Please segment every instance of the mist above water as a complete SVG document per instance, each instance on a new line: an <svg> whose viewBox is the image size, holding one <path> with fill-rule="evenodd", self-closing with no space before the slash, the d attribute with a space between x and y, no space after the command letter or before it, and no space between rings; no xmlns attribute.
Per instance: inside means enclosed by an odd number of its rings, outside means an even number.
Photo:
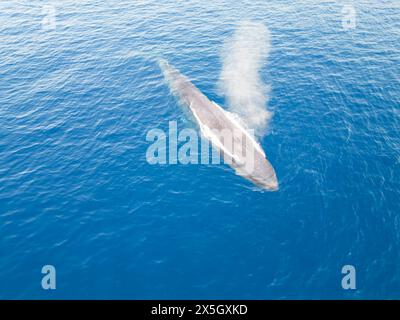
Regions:
<svg viewBox="0 0 400 320"><path fill-rule="evenodd" d="M248 127L255 130L255 133L259 136L265 135L271 114L267 109L269 87L264 82L261 76L260 71L267 61L270 48L270 34L268 29L263 23L257 22L244 22L239 24L232 37L225 42L221 55L222 65L222 69L218 85L221 93L225 96L229 110L239 115Z"/></svg>

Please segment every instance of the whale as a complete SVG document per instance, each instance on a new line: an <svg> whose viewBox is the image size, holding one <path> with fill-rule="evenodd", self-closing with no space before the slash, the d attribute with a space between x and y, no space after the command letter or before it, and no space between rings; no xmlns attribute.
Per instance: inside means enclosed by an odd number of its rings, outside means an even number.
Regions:
<svg viewBox="0 0 400 320"><path fill-rule="evenodd" d="M225 163L235 170L236 174L250 181L262 189L269 191L277 191L279 186L276 174L274 168L268 160L264 151L253 135L252 130L248 129L238 116L224 109L215 102L209 99L185 76L173 66L165 60L159 60L159 65L168 84L172 92L178 99L182 105L188 107L200 129L201 133L222 156Z"/></svg>

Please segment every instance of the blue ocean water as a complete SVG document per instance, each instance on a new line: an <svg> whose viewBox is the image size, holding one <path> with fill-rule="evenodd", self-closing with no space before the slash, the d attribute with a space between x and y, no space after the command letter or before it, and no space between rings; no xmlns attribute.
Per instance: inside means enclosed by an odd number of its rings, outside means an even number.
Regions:
<svg viewBox="0 0 400 320"><path fill-rule="evenodd" d="M121 1L66 1L0 1L0 299L38 298L149 299L153 298L320 299L383 299L400 298L400 6L397 0L353 2L357 15L356 28L343 30L343 6L350 1L180 1L153 0ZM260 192L226 166L198 165L149 165L146 160L146 133L153 128L167 130L169 121L177 121L182 128L188 125L185 115L170 92L156 61L160 57L168 60L187 76L211 99L226 105L217 88L221 65L221 47L244 19L266 24L271 34L269 60L260 73L270 88L268 108L273 114L268 130L261 143L276 171L281 186L278 192ZM57 269L57 290L42 290L41 267L50 264ZM341 268L349 263L357 270L357 290L343 290Z"/></svg>

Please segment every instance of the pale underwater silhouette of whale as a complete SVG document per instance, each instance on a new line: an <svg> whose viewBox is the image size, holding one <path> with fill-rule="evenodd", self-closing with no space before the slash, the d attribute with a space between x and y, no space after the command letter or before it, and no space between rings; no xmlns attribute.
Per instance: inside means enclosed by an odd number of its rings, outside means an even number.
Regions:
<svg viewBox="0 0 400 320"><path fill-rule="evenodd" d="M159 63L164 75L170 86L172 92L178 97L182 104L188 106L200 128L201 132L223 156L225 161L235 170L237 174L251 181L266 190L273 191L278 190L278 181L274 169L267 159L265 154L261 147L235 116L231 113L223 109L214 102L209 100L191 81L168 63L162 59ZM214 132L230 132L232 140L222 138Z"/></svg>

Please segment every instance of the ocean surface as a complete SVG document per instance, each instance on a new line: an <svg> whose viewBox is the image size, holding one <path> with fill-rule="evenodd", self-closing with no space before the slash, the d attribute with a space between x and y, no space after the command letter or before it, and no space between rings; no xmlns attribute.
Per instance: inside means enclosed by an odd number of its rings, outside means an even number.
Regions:
<svg viewBox="0 0 400 320"><path fill-rule="evenodd" d="M400 298L400 6L398 0L374 1L172 1L158 0L106 1L0 1L0 299L179 299L305 299L387 299ZM191 79L202 92L227 109L228 104L218 85L223 65L223 46L243 21L262 23L270 33L267 62L260 68L260 76L269 90L265 105L271 117L260 142L276 171L280 186L279 192L263 192L225 165L151 165L146 161L147 131L156 128L167 131L169 121L177 121L179 128L196 127L187 117L170 91L157 62L159 58L167 60ZM43 265L53 265L56 269L56 290L44 290L41 285ZM342 268L346 264L356 268L356 290L342 289ZM344 28L344 5L352 4L356 14L356 25Z"/></svg>

